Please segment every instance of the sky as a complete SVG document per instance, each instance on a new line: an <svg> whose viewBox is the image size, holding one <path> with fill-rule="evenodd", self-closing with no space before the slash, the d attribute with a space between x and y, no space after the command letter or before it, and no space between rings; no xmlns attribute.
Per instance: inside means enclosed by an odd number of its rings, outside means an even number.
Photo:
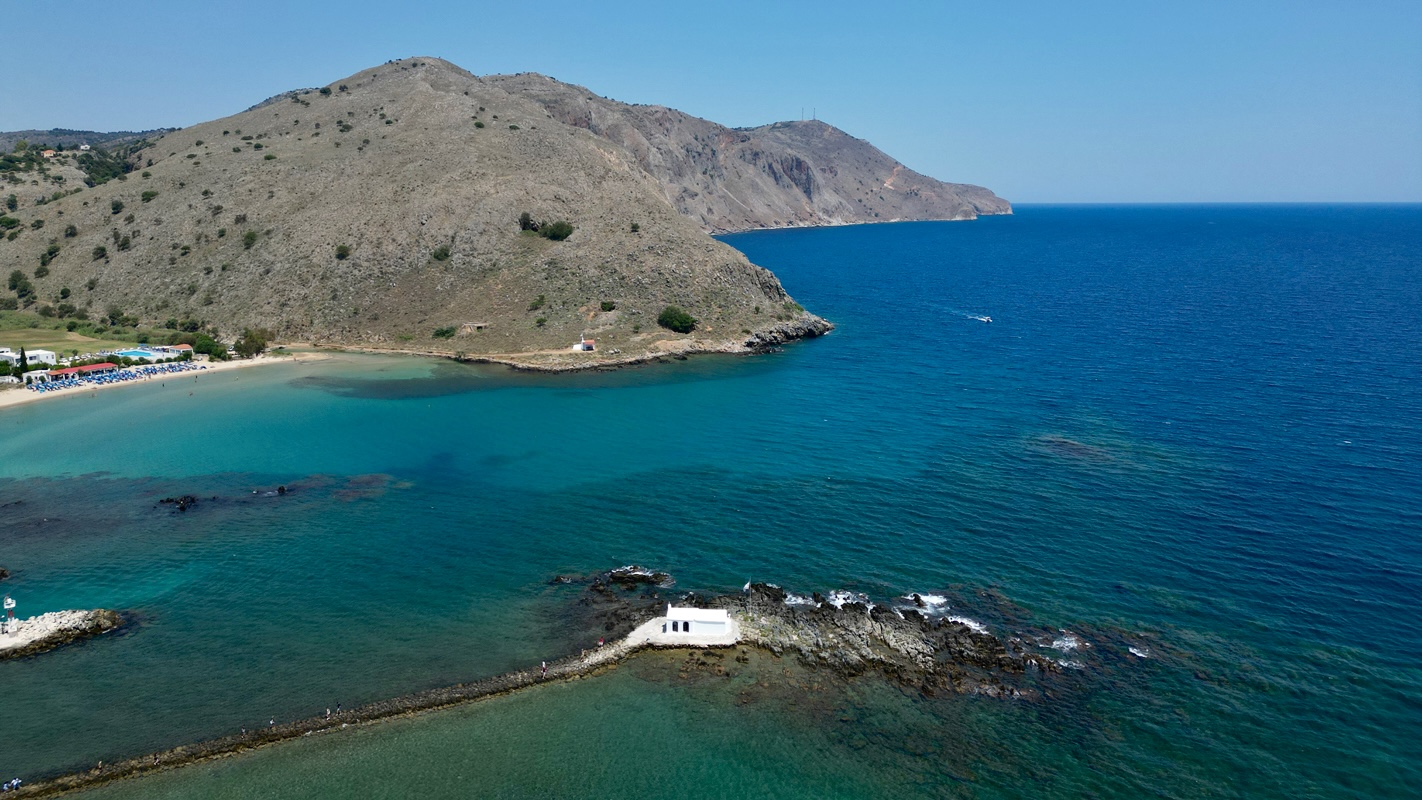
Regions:
<svg viewBox="0 0 1422 800"><path fill-rule="evenodd" d="M536 71L614 99L666 105L731 126L751 126L812 115L872 142L907 166L942 180L979 184L1019 203L1206 202L1422 202L1422 2L1379 0L1128 2L772 2L479 2L266 2L221 3L69 0L56 6L26 6L24 24L45 35L0 32L0 130L64 128L116 130L180 127L234 113L287 89L321 86L394 58L435 55L478 74Z"/></svg>

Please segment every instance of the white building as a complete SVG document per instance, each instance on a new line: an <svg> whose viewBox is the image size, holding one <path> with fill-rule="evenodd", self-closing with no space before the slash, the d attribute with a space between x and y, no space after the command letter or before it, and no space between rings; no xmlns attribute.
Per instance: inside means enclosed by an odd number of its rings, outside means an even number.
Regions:
<svg viewBox="0 0 1422 800"><path fill-rule="evenodd" d="M54 352L40 349L28 350L25 353L27 363L31 365L42 364L53 366L57 365L57 357ZM9 348L0 348L0 361L10 367L18 366L20 353Z"/></svg>
<svg viewBox="0 0 1422 800"><path fill-rule="evenodd" d="M39 349L34 350L27 350L26 353L27 362L31 365L42 364L53 366L57 365L57 356L55 352Z"/></svg>
<svg viewBox="0 0 1422 800"><path fill-rule="evenodd" d="M720 609L676 608L668 604L666 619L661 632L671 634L685 634L689 636L725 636L729 631L728 611Z"/></svg>

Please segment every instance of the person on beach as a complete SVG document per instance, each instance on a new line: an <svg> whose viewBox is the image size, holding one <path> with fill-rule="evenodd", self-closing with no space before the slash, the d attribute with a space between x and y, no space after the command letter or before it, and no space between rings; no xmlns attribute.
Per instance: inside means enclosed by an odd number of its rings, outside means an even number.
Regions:
<svg viewBox="0 0 1422 800"><path fill-rule="evenodd" d="M546 661L543 661L541 665L542 673L542 677L546 679L548 670L547 666Z"/></svg>

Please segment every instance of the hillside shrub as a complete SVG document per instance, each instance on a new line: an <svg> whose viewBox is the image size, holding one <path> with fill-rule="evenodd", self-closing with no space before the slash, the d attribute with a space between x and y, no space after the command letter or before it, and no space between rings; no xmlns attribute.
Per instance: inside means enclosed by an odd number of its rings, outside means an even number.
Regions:
<svg viewBox="0 0 1422 800"><path fill-rule="evenodd" d="M319 91L320 94L324 96L331 94L331 89L328 87L322 87Z"/></svg>
<svg viewBox="0 0 1422 800"><path fill-rule="evenodd" d="M630 232L635 234L640 232L640 227L639 223L633 222L630 226Z"/></svg>
<svg viewBox="0 0 1422 800"><path fill-rule="evenodd" d="M16 211L18 207L18 200L17 195L11 194L6 198L5 205L9 211Z"/></svg>
<svg viewBox="0 0 1422 800"><path fill-rule="evenodd" d="M337 260L344 260L350 256L351 249L348 245L342 244L335 247L335 256Z"/></svg>
<svg viewBox="0 0 1422 800"><path fill-rule="evenodd" d="M613 301L602 301L600 305L602 312L610 312L616 309L616 303Z"/></svg>
<svg viewBox="0 0 1422 800"><path fill-rule="evenodd" d="M125 206L123 202L116 199L111 202L111 212L113 215L117 215L122 212Z"/></svg>
<svg viewBox="0 0 1422 800"><path fill-rule="evenodd" d="M159 195L159 191L149 190L143 192L141 195L141 201L145 203L150 202Z"/></svg>
<svg viewBox="0 0 1422 800"><path fill-rule="evenodd" d="M34 275L36 279L41 279L48 276L50 273L49 267L42 265L36 268Z"/></svg>
<svg viewBox="0 0 1422 800"><path fill-rule="evenodd" d="M20 225L20 220L9 216L0 215L0 229L6 230L15 228Z"/></svg>
<svg viewBox="0 0 1422 800"><path fill-rule="evenodd" d="M574 226L567 222L562 220L551 223L545 223L538 228L539 235L553 241L562 241L568 238L574 231Z"/></svg>
<svg viewBox="0 0 1422 800"><path fill-rule="evenodd" d="M244 249L250 249L256 243L258 236L257 232L248 230L243 236L243 245Z"/></svg>
<svg viewBox="0 0 1422 800"><path fill-rule="evenodd" d="M433 259L436 261L441 262L448 260L451 255L451 250L449 246L445 245L441 245L433 250L431 254Z"/></svg>
<svg viewBox="0 0 1422 800"><path fill-rule="evenodd" d="M36 230L40 229L44 226L45 222L43 218L38 218L33 220L31 224L31 229Z"/></svg>
<svg viewBox="0 0 1422 800"><path fill-rule="evenodd" d="M690 333L695 327L697 321L688 312L674 305L668 305L659 315L657 321L660 326L678 333Z"/></svg>
<svg viewBox="0 0 1422 800"><path fill-rule="evenodd" d="M96 246L91 252L92 260L98 260L106 258L108 254L105 246ZM91 283L95 282L91 278ZM90 286L91 290L94 287Z"/></svg>
<svg viewBox="0 0 1422 800"><path fill-rule="evenodd" d="M434 330L432 336L437 339L449 339L453 338L456 332L456 328L451 326L452 327L442 327Z"/></svg>
<svg viewBox="0 0 1422 800"><path fill-rule="evenodd" d="M536 326L541 328L545 326L548 321L546 317L538 317L535 321Z"/></svg>
<svg viewBox="0 0 1422 800"><path fill-rule="evenodd" d="M77 236L78 230L76 226L71 224L64 229L64 238L73 238Z"/></svg>
<svg viewBox="0 0 1422 800"><path fill-rule="evenodd" d="M474 123L476 128L481 129L487 127L484 125L486 124L481 121L477 121Z"/></svg>
<svg viewBox="0 0 1422 800"><path fill-rule="evenodd" d="M529 311L537 310L545 304L545 295L540 294L529 304L528 309Z"/></svg>
<svg viewBox="0 0 1422 800"><path fill-rule="evenodd" d="M275 160L277 157L273 154L269 153L264 156L264 160Z"/></svg>

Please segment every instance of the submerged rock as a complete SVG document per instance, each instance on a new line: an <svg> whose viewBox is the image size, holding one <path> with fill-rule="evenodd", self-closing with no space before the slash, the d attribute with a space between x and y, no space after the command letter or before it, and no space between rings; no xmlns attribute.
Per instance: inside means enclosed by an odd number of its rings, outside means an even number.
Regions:
<svg viewBox="0 0 1422 800"><path fill-rule="evenodd" d="M122 625L122 619L117 612L106 609L91 610L73 610L52 612L17 621L17 630L14 634L0 633L0 660L15 658L36 654L73 642L99 635L116 629Z"/></svg>
<svg viewBox="0 0 1422 800"><path fill-rule="evenodd" d="M605 584L614 584L624 589L633 589L641 585L646 585L666 587L670 586L673 582L670 574L651 570L635 565L630 565L611 570L594 581L595 586L599 580Z"/></svg>
<svg viewBox="0 0 1422 800"><path fill-rule="evenodd" d="M8 570L0 566L0 580L3 580L9 577L10 574Z"/></svg>
<svg viewBox="0 0 1422 800"><path fill-rule="evenodd" d="M191 507L197 504L198 500L195 496L189 495L185 495L178 497L167 497L159 501L160 504L166 504L175 506L176 510L180 512L185 512Z"/></svg>

